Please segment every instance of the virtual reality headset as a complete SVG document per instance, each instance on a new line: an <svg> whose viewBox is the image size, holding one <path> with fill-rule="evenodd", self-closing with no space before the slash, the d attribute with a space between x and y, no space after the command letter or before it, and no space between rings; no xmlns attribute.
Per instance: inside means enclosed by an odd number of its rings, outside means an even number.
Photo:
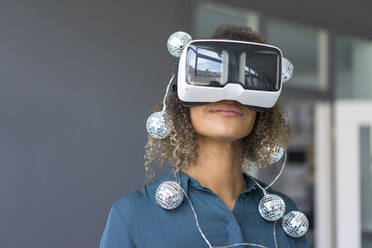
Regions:
<svg viewBox="0 0 372 248"><path fill-rule="evenodd" d="M284 58L280 49L274 46L258 43L232 40L210 39L205 39L201 40L191 40L184 48L179 60L177 74L176 90L179 98L185 106L194 106L224 100L234 100L261 112L273 107L277 101L282 89L282 83L287 80L292 76L293 66L289 61Z"/></svg>

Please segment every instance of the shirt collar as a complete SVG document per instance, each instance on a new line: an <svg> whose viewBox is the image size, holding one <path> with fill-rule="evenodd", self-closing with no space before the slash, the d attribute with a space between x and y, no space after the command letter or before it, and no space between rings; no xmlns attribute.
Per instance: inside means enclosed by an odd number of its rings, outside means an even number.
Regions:
<svg viewBox="0 0 372 248"><path fill-rule="evenodd" d="M174 181L179 183L187 195L190 187L193 187L199 189L206 190L210 190L200 185L199 181L192 177L181 171L177 172L176 177L177 178L174 177L172 168L168 168L165 173L165 177L163 177L164 181L169 180ZM243 176L248 186L247 187L241 194L250 192L250 191L256 187L255 182L251 179L249 175L242 171Z"/></svg>

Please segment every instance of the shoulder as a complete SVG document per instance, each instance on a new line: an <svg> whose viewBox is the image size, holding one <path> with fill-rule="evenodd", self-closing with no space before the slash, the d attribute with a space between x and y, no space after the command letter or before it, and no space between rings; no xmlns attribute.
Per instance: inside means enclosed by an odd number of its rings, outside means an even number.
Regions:
<svg viewBox="0 0 372 248"><path fill-rule="evenodd" d="M163 173L160 177L153 182L143 186L139 189L135 191L126 194L117 199L113 202L112 206L116 211L120 213L125 222L129 225L137 221L141 216L145 218L149 217L149 213L155 213L159 211L159 207L156 201L155 196L156 190L159 184L166 179L168 173Z"/></svg>
<svg viewBox="0 0 372 248"><path fill-rule="evenodd" d="M126 194L115 200L112 205L111 209L115 211L117 218L121 217L120 218L126 227L129 231L130 234L136 226L137 221L146 219L149 215L148 213L153 212L153 208L156 207L151 200L146 192L147 184L141 188L135 191Z"/></svg>
<svg viewBox="0 0 372 248"><path fill-rule="evenodd" d="M293 199L286 194L280 191L278 191L274 189L271 187L270 186L267 190L267 193L274 194L279 196L282 198L286 205L286 213L294 210L298 210L296 203L293 200ZM264 188L268 186L269 185L257 179L254 179ZM259 190L262 195L264 193L260 190ZM258 189L260 188L258 187L257 187Z"/></svg>
<svg viewBox="0 0 372 248"><path fill-rule="evenodd" d="M152 218L155 212L159 211L154 203L150 192L157 182L151 184L142 186L140 189L126 194L115 200L112 204L105 229L100 242L100 247L139 247L133 244L139 242L139 238L138 233L143 233L144 230L149 230L148 224L152 222L155 223Z"/></svg>
<svg viewBox="0 0 372 248"><path fill-rule="evenodd" d="M115 200L113 204L112 203L113 207L114 208L118 211L124 216L128 215L129 214L136 209L142 206L146 200L147 197L144 190L146 186L143 186L142 188L133 192L128 193Z"/></svg>
<svg viewBox="0 0 372 248"><path fill-rule="evenodd" d="M273 194L281 197L283 200L285 204L285 215L292 211L299 211L297 206L293 199L286 194L282 192L276 190L270 187L266 190L268 194ZM290 241L294 247L308 248L309 247L309 243L307 239L306 235L296 238L290 237L286 234L284 234L284 232L283 228L279 228L278 231L278 238L281 239L279 233L282 233L281 237L284 237ZM263 188L267 187L267 184L263 183L263 182L256 179L256 180ZM263 193L261 189L260 196L257 198L261 199ZM282 223L283 218L281 218L279 226L283 224Z"/></svg>
<svg viewBox="0 0 372 248"><path fill-rule="evenodd" d="M290 197L284 193L277 191L273 190L273 194L275 194L281 197L284 201L286 205L286 212L295 211L293 210L298 210L298 208L296 204L291 197Z"/></svg>

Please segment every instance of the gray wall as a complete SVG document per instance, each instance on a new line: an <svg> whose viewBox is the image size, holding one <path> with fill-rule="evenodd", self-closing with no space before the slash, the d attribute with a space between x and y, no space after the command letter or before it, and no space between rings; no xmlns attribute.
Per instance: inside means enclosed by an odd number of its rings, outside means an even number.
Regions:
<svg viewBox="0 0 372 248"><path fill-rule="evenodd" d="M372 31L371 27L372 23L372 15L370 14L372 10L372 1L366 0L307 0L309 1L301 0L264 0L229 0L228 3L233 6L255 10L267 16L274 16L318 27L324 27L331 31L350 34L371 39L372 39ZM227 3L225 0L214 0L214 2Z"/></svg>
<svg viewBox="0 0 372 248"><path fill-rule="evenodd" d="M166 41L170 33L178 29L181 22L174 11L177 2L171 0L158 2L154 1L82 1L78 0L62 1L41 0L25 1L0 1L0 162L0 248L83 247L97 247L112 202L124 194L142 186L144 179L143 156L146 139L145 122L153 103L161 97L168 81L173 60L166 49Z"/></svg>
<svg viewBox="0 0 372 248"><path fill-rule="evenodd" d="M0 181L0 248L80 247L97 247L104 227L109 209L113 201L122 195L142 187L144 179L143 156L146 139L145 122L153 103L163 95L173 62L166 49L166 41L170 33L179 30L189 31L189 2L184 0L146 1L82 0L66 1L41 0L25 1L0 1ZM230 0L230 4L252 8L268 15L274 15L372 38L371 23L371 3L366 1L357 4L345 2L334 6L332 2L312 1L285 0L281 1L240 1Z"/></svg>

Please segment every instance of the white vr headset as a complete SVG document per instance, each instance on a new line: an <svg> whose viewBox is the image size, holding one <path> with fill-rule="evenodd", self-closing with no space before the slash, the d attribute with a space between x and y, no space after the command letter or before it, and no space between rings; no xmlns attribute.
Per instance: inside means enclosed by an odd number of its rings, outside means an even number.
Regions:
<svg viewBox="0 0 372 248"><path fill-rule="evenodd" d="M274 46L258 43L233 40L211 39L205 39L201 40L191 40L180 50L181 54L178 65L177 76L177 87L173 86L173 89L177 88L178 97L185 106L192 106L225 100L235 100L260 112L273 107L281 93L282 87L282 83L290 79L293 73L293 66L288 60L284 58L280 49Z"/></svg>

